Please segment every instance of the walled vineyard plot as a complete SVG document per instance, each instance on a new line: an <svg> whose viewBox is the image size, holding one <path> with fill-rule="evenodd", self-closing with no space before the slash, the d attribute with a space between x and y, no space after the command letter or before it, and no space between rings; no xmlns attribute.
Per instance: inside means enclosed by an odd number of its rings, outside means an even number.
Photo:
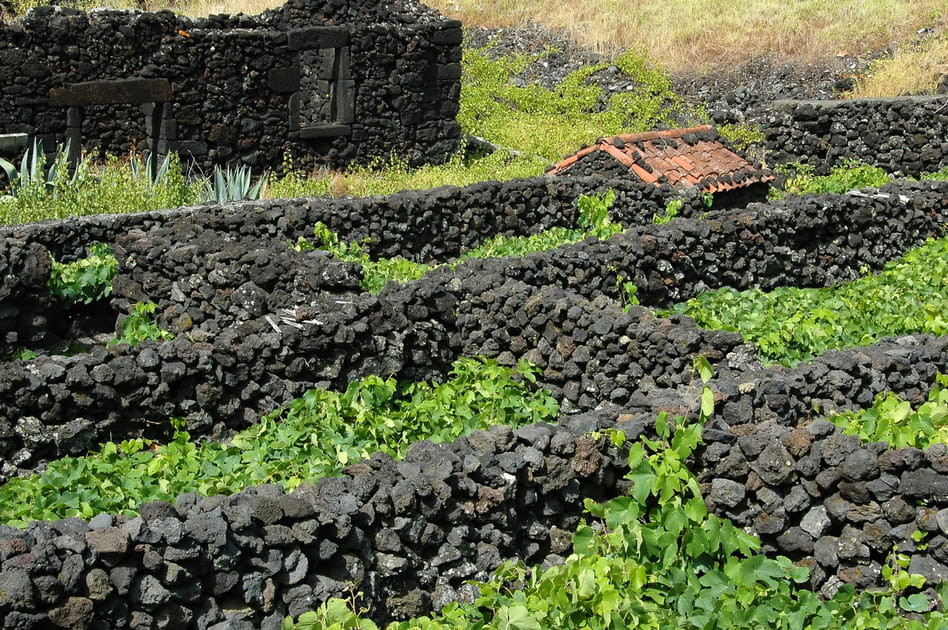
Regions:
<svg viewBox="0 0 948 630"><path fill-rule="evenodd" d="M681 218L661 226L649 224L672 193L603 179L534 179L359 200L285 200L23 226L4 231L0 252L5 267L0 308L6 351L92 335L91 352L67 356L52 354L0 364L0 459L4 478L38 469L53 458L83 453L106 439L170 438L169 416L182 416L192 437L223 438L316 385L338 389L369 373L409 380L442 379L456 357L484 355L509 365L526 358L542 370L540 381L562 404L559 422L516 429L497 427L445 444L418 442L401 462L379 455L290 493L269 484L228 496L183 495L174 503L146 503L136 517L109 515L30 524L24 531L0 525L0 619L5 627L280 627L281 622L355 586L378 621L420 614L466 595L466 580L486 578L506 557L532 563L557 562L570 552L570 533L582 516L582 498L605 500L628 490L624 454L588 432L615 426L634 438L650 431L657 412L693 412L692 358L702 354L715 367L716 412L705 429L705 445L693 463L711 509L762 536L765 552L785 554L811 568L811 587L829 594L841 583L875 585L894 542L911 557L911 570L935 579L948 579L948 451L943 444L922 450L861 443L821 417L834 410L867 408L878 393L890 391L919 404L948 363L948 339L914 335L826 355L794 368L761 367L755 348L733 333L700 329L687 317L660 318L650 312L716 287L828 286L854 278L943 233L948 207L948 183L897 183L876 191L802 198L701 214L699 203L684 207ZM618 193L611 215L629 229L605 241L589 240L517 259L471 260L372 295L360 290L361 268L318 251L296 252L289 246L320 220L350 240L368 238L371 255L444 262L493 234L515 234L575 223L577 196L610 188ZM93 335L103 330L52 301L45 289L50 254L74 259L94 240L111 243L120 262L111 297L112 317L147 299L157 304L156 324L173 335L168 340L106 346ZM642 306L623 306L621 281L635 282ZM926 548L908 546L916 528L931 533Z"/></svg>

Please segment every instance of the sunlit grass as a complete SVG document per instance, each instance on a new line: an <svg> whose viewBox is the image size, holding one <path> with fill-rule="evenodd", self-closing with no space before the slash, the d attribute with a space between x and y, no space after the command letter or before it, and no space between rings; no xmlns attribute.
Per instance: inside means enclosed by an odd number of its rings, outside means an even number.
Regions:
<svg viewBox="0 0 948 630"><path fill-rule="evenodd" d="M948 0L751 0L740 4L718 0L680 0L674 3L661 0L598 0L594 2L556 2L552 0L432 0L426 3L449 17L461 19L466 25L490 27L513 26L533 21L564 32L579 44L611 56L627 48L644 49L651 58L675 72L707 69L747 61L764 54L779 58L810 60L829 57L841 51L856 55L913 39L920 28L931 27L948 28ZM230 13L254 14L283 5L281 0L189 0L182 2L147 0L144 7L151 10L166 8L190 16ZM129 0L77 0L85 9L100 4L130 8L141 8ZM37 0L13 0L19 11Z"/></svg>
<svg viewBox="0 0 948 630"><path fill-rule="evenodd" d="M607 54L629 47L643 47L651 57L675 71L701 70L749 60L764 54L808 60L829 57L840 51L857 54L911 38L919 28L935 25L945 26L948 4L943 0L809 0L805 1L763 0L735 3L718 0L681 0L677 2L642 0L634 4L634 11L627 0L601 0L597 2L567 3L544 0L439 0L431 4L450 16L469 24L492 27L516 25L531 20L565 32L578 43Z"/></svg>
<svg viewBox="0 0 948 630"><path fill-rule="evenodd" d="M502 181L511 179L541 175L550 162L535 156L517 155L501 150L477 160L468 160L460 152L443 165L427 165L417 168L409 168L406 160L395 157L365 166L355 166L344 171L321 170L309 173L290 170L286 175L270 179L266 192L267 198L287 198L317 196L329 196L333 197L350 196L358 197L389 194L405 190L419 190L451 185L464 186L481 181L494 180Z"/></svg>
<svg viewBox="0 0 948 630"><path fill-rule="evenodd" d="M948 72L948 36L941 35L918 44L899 47L891 58L885 58L871 64L866 75L859 78L854 89L845 96L853 98L869 98L911 94L920 94L933 93L937 87L939 82Z"/></svg>

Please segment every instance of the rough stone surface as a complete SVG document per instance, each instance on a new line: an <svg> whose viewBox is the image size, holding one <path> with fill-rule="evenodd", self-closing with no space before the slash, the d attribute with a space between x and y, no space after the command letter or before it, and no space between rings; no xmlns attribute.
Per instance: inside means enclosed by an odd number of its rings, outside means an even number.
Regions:
<svg viewBox="0 0 948 630"><path fill-rule="evenodd" d="M194 437L226 435L316 385L341 388L366 373L407 379L442 378L458 355L483 355L509 366L527 358L540 367L536 386L548 388L562 405L557 423L521 429L496 427L447 444L416 443L401 463L379 454L347 468L341 477L302 485L289 495L273 484L226 496L181 495L174 503L148 503L137 518L109 515L0 529L0 611L4 624L63 623L96 627L278 627L280 620L358 586L378 621L412 615L471 593L465 581L482 579L508 557L547 566L564 561L585 498L600 501L628 492L626 451L588 433L621 426L630 442L653 433L658 412L699 417L690 365L699 353L712 362L715 413L707 424L706 441L689 460L712 511L761 536L768 553L785 553L813 570L810 586L827 595L846 582L864 589L878 583L893 542L910 555L913 566L935 578L944 573L948 478L945 449L890 449L884 444L864 444L814 415L814 409L864 409L881 392L893 392L918 404L948 365L948 338L904 336L856 350L832 352L792 368L761 367L754 348L734 333L702 330L686 317L657 318L651 310L719 286L833 285L880 266L943 228L948 188L936 182L898 183L879 192L800 199L717 211L656 226L649 220L668 192L597 180L533 179L370 199L274 201L8 228L0 233L0 257L12 272L0 277L0 306L39 316L44 273L42 258L73 258L93 239L113 243L121 264L110 306L122 314L145 296L159 304L159 324L177 333L174 339L128 347L95 345L88 354L0 363L0 474L26 473L65 453L81 453L104 437L169 437L169 428L132 421L150 410L159 417L181 413ZM399 254L418 260L449 260L484 234L519 234L575 222L577 196L615 186L619 200L612 213L630 229L606 241L591 240L522 258L470 261L370 295L359 288L361 269L318 252L294 252L285 244L309 233L318 219L356 240L369 236L372 256ZM0 315L5 333L45 335L57 325L44 318L25 328ZM635 281L643 306L622 307L615 276ZM910 546L915 528L931 533L928 548Z"/></svg>

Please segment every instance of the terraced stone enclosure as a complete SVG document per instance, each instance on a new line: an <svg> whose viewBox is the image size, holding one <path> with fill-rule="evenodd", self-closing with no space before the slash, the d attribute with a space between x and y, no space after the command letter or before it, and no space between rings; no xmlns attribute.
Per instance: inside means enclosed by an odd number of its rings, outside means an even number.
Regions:
<svg viewBox="0 0 948 630"><path fill-rule="evenodd" d="M466 595L465 580L485 577L506 557L542 564L563 560L586 497L603 500L626 490L624 455L606 440L588 437L589 430L620 427L633 437L648 432L658 411L694 412L691 360L701 354L714 365L716 408L693 466L712 509L762 536L767 551L789 556L810 566L812 587L830 593L840 582L873 585L893 542L907 540L916 527L933 533L928 547L912 552L912 570L940 580L948 576L943 510L948 504L948 450L941 444L924 451L863 445L820 417L833 410L864 408L883 390L920 402L948 361L946 339L907 337L823 357L795 368L763 367L738 334L698 329L688 317L658 318L649 311L719 286L825 286L855 278L944 231L948 185L939 182L901 183L865 193L808 197L701 214L698 204L665 226L649 221L672 191L608 180L539 178L365 199L271 201L21 226L4 231L4 301L8 344L70 334L69 315L45 296L48 254L69 259L95 239L113 244L120 263L110 303L116 314L147 298L158 304L157 322L175 337L130 346L94 344L89 353L3 363L1 441L4 477L33 470L62 455L81 453L105 439L170 438L171 424L150 419L182 415L192 436L223 437L313 386L340 388L364 374L441 380L457 356L488 356L510 365L525 358L542 368L541 382L562 404L558 423L474 433L451 444L418 443L401 463L380 455L288 494L277 486L252 487L234 496L181 496L175 504L147 503L138 517L112 516L32 523L24 530L0 527L0 606L4 627L89 626L273 627L356 585L375 619L405 618ZM629 229L605 241L586 241L518 259L472 260L372 295L358 288L361 268L317 252L297 252L288 246L320 220L341 233L368 239L371 255L445 261L489 234L529 232L575 221L577 196L610 188L618 192L612 215ZM617 277L633 279L642 305L623 308Z"/></svg>
<svg viewBox="0 0 948 630"><path fill-rule="evenodd" d="M941 443L924 450L861 442L823 418L834 411L866 408L884 391L920 404L948 364L948 337L908 336L823 356L793 368L763 367L757 348L735 333L702 329L686 316L659 317L652 312L718 287L830 287L873 271L946 230L948 183L899 181L884 188L707 210L698 198L687 198L676 219L658 226L651 219L682 191L599 177L542 177L360 199L297 199L201 206L134 215L99 216L3 228L0 240L0 481L30 474L67 455L82 455L106 440L171 440L179 417L193 440L223 441L315 387L339 390L367 375L442 382L458 357L486 357L510 367L525 359L539 368L538 383L560 402L557 421L518 428L499 426L445 444L418 441L399 462L381 453L288 493L276 485L253 486L235 494L146 503L135 516L105 514L0 527L0 625L5 628L280 628L284 618L356 591L375 621L408 618L472 596L471 580L483 580L508 557L543 566L563 562L586 499L605 500L628 492L626 451L593 431L620 428L632 440L652 434L658 413L698 417L693 360L704 356L714 369L714 412L704 428L704 444L690 462L711 510L762 538L765 553L785 555L810 569L810 588L829 596L844 582L863 588L877 584L894 544L909 557L909 570L936 581L948 579L948 447ZM456 113L460 24L402 9L375 15L349 3L331 3L315 19L305 1L264 16L187 22L165 13L134 17L132 34L187 67L215 51L238 51L257 66L240 95L272 92L269 102L250 102L244 128L228 118L207 129L200 107L231 108L203 97L215 86L181 83L174 93L188 102L140 112L154 125L141 139L213 164L236 157L253 166L272 165L291 141L311 144L313 161L342 162L404 148L418 162L442 160L459 141ZM768 151L821 168L831 159L872 155L911 174L944 167L946 112L941 101L911 99L837 106L790 105L768 132ZM529 234L578 223L580 196L616 192L610 214L626 231L516 258L469 260L372 294L361 289L362 266L291 246L321 222L377 258L399 256L418 262L449 262L491 236ZM132 73L147 83L127 84L129 68L110 68L96 76L78 49L57 51L96 82L54 94L40 63L20 82L23 102L41 99L36 110L0 108L32 135L56 140L79 131L79 107L142 105L140 95L159 100L172 77L141 54ZM80 309L56 300L47 289L52 260L75 261L95 242L110 244L119 262L110 299ZM335 69L350 52L379 53L377 61L330 77L357 94L355 103L335 101L333 120L304 124L297 92L309 78L294 73L299 55L333 49ZM0 56L0 73L23 63L29 42L130 19L123 13L76 14L51 9L34 14ZM155 303L155 323L168 337L132 345L107 343L141 302ZM81 99L92 88L139 95L133 103ZM355 16L371 21L343 35L338 23ZM639 305L628 305L624 283L636 285ZM22 347L39 353L32 359L5 359ZM256 58L255 49L273 45L277 59ZM925 545L915 545L914 531L928 532Z"/></svg>

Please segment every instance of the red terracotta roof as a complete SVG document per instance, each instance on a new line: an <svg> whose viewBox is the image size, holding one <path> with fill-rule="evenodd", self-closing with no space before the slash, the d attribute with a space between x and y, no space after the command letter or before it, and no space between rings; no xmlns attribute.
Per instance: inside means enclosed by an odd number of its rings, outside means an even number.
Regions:
<svg viewBox="0 0 948 630"><path fill-rule="evenodd" d="M642 181L658 185L665 183L674 186L697 186L705 192L718 192L773 180L773 175L755 167L745 159L724 146L711 126L652 131L636 134L628 134L599 139L594 145L584 148L555 165L548 173L555 175L569 173L571 166L598 152L605 152L625 166Z"/></svg>

